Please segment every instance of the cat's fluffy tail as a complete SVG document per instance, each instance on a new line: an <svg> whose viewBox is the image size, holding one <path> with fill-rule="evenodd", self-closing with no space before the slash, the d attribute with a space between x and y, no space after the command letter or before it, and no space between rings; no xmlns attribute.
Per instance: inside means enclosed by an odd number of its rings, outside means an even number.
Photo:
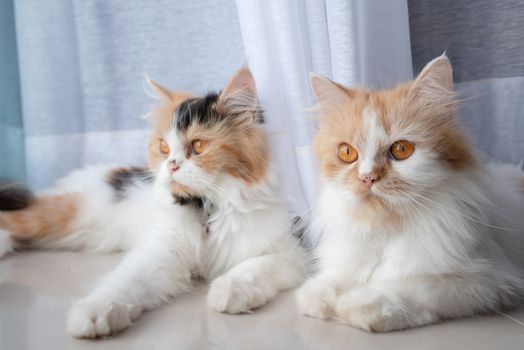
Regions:
<svg viewBox="0 0 524 350"><path fill-rule="evenodd" d="M38 240L50 238L56 238L66 233L77 212L79 203L78 194L72 193L67 193L55 195L34 196L30 190L18 184L2 180L0 183L0 256L12 250L13 243L17 245L25 245L34 240Z"/></svg>

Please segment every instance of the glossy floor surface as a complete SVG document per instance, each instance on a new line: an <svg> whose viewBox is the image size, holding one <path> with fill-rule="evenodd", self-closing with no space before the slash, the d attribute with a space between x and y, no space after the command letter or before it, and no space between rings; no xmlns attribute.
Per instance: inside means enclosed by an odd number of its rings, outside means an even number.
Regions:
<svg viewBox="0 0 524 350"><path fill-rule="evenodd" d="M9 255L0 260L0 350L47 349L220 349L400 349L406 350L415 349L524 349L524 310L498 315L454 321L423 328L387 334L371 334L332 322L325 322L297 315L292 293L284 293L268 305L251 314L233 316L215 313L205 307L205 287L199 288L194 294L184 296L157 310L145 314L129 329L120 335L100 340L80 340L71 338L65 331L66 313L71 302L76 298L85 294L99 277L117 263L121 256L58 252L25 252Z"/></svg>

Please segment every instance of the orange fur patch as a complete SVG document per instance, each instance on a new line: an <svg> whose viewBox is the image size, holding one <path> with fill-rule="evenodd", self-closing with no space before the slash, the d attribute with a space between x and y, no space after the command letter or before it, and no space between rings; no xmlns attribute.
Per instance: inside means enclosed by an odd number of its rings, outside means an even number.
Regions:
<svg viewBox="0 0 524 350"><path fill-rule="evenodd" d="M27 207L23 209L14 211L0 213L0 227L8 231L14 238L24 240L43 239L50 238L55 239L68 234L71 225L79 209L80 203L80 195L75 193L66 193L68 194L52 195L38 197Z"/></svg>
<svg viewBox="0 0 524 350"><path fill-rule="evenodd" d="M178 183L172 183L170 186L170 191L171 193L183 198L187 198L192 196L194 195L190 190L190 189L183 185Z"/></svg>
<svg viewBox="0 0 524 350"><path fill-rule="evenodd" d="M234 124L225 120L211 127L193 124L184 135L187 144L190 145L190 140L199 139L210 140L208 147L201 155L190 155L197 166L209 173L225 172L234 177L240 178L247 183L255 183L260 181L266 174L268 166L268 155L266 138L262 129L247 123Z"/></svg>

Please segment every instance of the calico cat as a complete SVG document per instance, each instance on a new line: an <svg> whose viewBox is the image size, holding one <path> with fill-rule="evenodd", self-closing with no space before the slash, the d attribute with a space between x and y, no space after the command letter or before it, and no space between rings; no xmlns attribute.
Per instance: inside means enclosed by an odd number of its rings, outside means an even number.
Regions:
<svg viewBox="0 0 524 350"><path fill-rule="evenodd" d="M522 302L524 292L524 174L515 167L500 165L487 166L480 164L455 118L456 99L453 92L452 69L447 57L443 55L431 61L414 81L381 92L347 88L318 75L311 75L311 85L319 103L321 120L314 144L321 171L322 187L316 208L311 233L317 244L318 272L301 287L296 295L300 313L322 319L332 318L367 331L384 332L425 325L447 319L467 316L482 312L494 312L513 307Z"/></svg>
<svg viewBox="0 0 524 350"><path fill-rule="evenodd" d="M221 93L197 98L185 93L172 92L156 83L151 82L161 103L149 116L154 128L149 145L149 170L137 168L92 167L74 172L46 193L33 197L26 191L4 186L0 191L0 202L4 203L0 217L0 228L4 230L0 245L3 252L9 250L11 242L17 247L32 247L89 250L103 252L121 250L129 252L118 266L106 276L90 294L74 303L69 315L68 330L73 336L89 338L111 334L127 328L145 310L154 308L179 294L190 290L192 276L197 276L211 282L206 302L213 310L235 314L260 307L276 296L279 291L294 287L303 281L305 253L291 232L291 222L284 204L279 199L277 181L270 162L267 143L263 128L263 115L257 104L254 78L246 67L235 74Z"/></svg>

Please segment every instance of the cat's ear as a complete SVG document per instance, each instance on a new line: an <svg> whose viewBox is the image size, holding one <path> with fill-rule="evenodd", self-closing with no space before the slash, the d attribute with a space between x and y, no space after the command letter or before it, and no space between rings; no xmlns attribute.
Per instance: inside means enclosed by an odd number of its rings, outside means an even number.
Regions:
<svg viewBox="0 0 524 350"><path fill-rule="evenodd" d="M168 101L172 100L176 93L172 91L151 79L147 76L145 77L146 81L150 91L153 93L151 97L163 100L167 100ZM147 91L145 92L149 95L151 95Z"/></svg>
<svg viewBox="0 0 524 350"><path fill-rule="evenodd" d="M339 84L321 75L314 73L310 73L310 85L319 104L321 111L326 111L333 108L337 108L345 102L351 99L351 90L346 88Z"/></svg>
<svg viewBox="0 0 524 350"><path fill-rule="evenodd" d="M452 68L449 60L445 53L444 54L434 59L425 66L414 82L413 89L418 94L431 93L438 93L438 91L451 92L453 91L453 77Z"/></svg>
<svg viewBox="0 0 524 350"><path fill-rule="evenodd" d="M256 84L253 76L247 66L244 66L236 72L226 85L220 94L219 99L221 101L230 100L234 100L241 104L250 105L256 105L257 97L256 88Z"/></svg>

